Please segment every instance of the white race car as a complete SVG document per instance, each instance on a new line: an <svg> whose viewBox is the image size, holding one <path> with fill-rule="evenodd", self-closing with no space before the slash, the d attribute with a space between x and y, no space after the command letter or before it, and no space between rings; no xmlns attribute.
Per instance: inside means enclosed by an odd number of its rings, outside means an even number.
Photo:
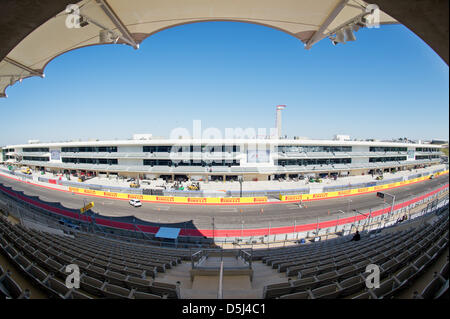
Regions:
<svg viewBox="0 0 450 319"><path fill-rule="evenodd" d="M129 202L129 204L135 207L141 207L142 205L140 201L140 200L135 199L131 199Z"/></svg>

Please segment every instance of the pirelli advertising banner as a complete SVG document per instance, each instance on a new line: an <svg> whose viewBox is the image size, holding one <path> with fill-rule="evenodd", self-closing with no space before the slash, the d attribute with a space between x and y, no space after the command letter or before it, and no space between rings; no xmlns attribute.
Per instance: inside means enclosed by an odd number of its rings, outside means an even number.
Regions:
<svg viewBox="0 0 450 319"><path fill-rule="evenodd" d="M363 194L393 188L404 186L429 179L430 179L432 175L437 176L443 175L448 173L450 171L446 170L446 171L439 172L434 174L421 177L405 181L397 182L389 184L382 185L363 188L343 190L341 191L321 193L312 194L290 195L280 195L280 201L307 201L323 199L330 198L343 197L352 195Z"/></svg>
<svg viewBox="0 0 450 319"><path fill-rule="evenodd" d="M449 170L444 171L433 174L436 176L444 175L445 174L449 173Z"/></svg>
<svg viewBox="0 0 450 319"><path fill-rule="evenodd" d="M136 194L118 193L85 189L73 187L69 187L69 191L73 193L89 195L101 197L120 199L138 199L143 201L161 203L169 203L192 204L218 204L222 205L251 204L263 204L267 202L267 197L252 197L230 198L218 198L196 197L179 197L167 196L145 195Z"/></svg>
<svg viewBox="0 0 450 319"><path fill-rule="evenodd" d="M68 187L69 191L73 193L109 198L126 200L133 199L137 199L148 202L163 203L196 204L207 205L207 204L216 205L256 204L263 204L269 202L266 196L258 197L225 198L223 197L218 198L200 197L178 197L168 196L142 195L101 191L72 187ZM280 201L306 201L340 197L362 194L403 186L429 179L432 175L428 175L410 180L383 185L369 187L356 189L351 189L339 191L322 193L291 195L280 195ZM433 174L435 176L439 176L450 172L448 170Z"/></svg>

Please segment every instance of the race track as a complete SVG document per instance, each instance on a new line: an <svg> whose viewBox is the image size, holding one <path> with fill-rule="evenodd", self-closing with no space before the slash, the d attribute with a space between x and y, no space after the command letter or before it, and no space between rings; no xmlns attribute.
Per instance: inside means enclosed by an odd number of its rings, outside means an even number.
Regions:
<svg viewBox="0 0 450 319"><path fill-rule="evenodd" d="M0 176L0 183L30 196L38 196L41 200L49 202L58 202L67 208L78 209L82 207L84 202L94 201L95 206L92 210L96 213L106 216L128 216L133 215L143 220L156 223L193 223L198 229L211 229L214 217L214 228L219 229L230 229L275 227L313 223L341 218L354 216L359 213L368 213L370 209L375 210L387 207L392 203L390 197L386 197L386 203L374 193L334 199L319 200L305 203L307 207L300 208L296 203L281 203L265 205L225 206L210 206L174 204L145 203L139 208L132 207L127 201L92 197L52 190L37 186L31 185ZM396 203L408 200L420 194L429 192L448 183L448 174L411 185L388 190L388 193L396 196Z"/></svg>

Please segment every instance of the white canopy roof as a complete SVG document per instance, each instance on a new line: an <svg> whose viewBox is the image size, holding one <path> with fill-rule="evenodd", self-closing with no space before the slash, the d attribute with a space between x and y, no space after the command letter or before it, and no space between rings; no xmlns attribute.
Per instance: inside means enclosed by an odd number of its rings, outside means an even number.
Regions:
<svg viewBox="0 0 450 319"><path fill-rule="evenodd" d="M52 59L68 51L90 45L110 43L128 44L135 48L139 48L139 43L149 36L164 29L182 24L205 21L236 21L260 24L281 30L299 39L305 43L306 48L310 48L316 42L358 22L360 27L364 26L363 18L371 14L372 5L360 0L192 0L85 0L77 3L74 11L68 10L61 12L37 28L14 47L0 63L0 96L6 96L5 91L7 87L24 78L32 76L43 76L45 67ZM394 19L381 11L374 11L373 17L379 16L379 24L396 23ZM81 17L81 23L77 23L79 17Z"/></svg>
<svg viewBox="0 0 450 319"><path fill-rule="evenodd" d="M30 144L8 145L2 149L8 149L12 148L17 149L22 148L39 147L48 148L70 147L121 146L132 146L155 145L174 145L178 146L195 145L273 145L324 146L366 146L419 147L425 147L442 148L442 145L436 145L416 143L406 143L382 141L346 141L324 140L304 140L282 139L187 139L169 139L135 140L85 141L61 142ZM12 155L17 153L10 152L5 155Z"/></svg>

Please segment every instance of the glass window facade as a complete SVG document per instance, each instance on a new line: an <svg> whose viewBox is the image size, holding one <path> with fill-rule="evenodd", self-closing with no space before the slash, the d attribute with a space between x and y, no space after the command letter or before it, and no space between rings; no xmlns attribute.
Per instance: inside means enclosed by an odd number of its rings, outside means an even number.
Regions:
<svg viewBox="0 0 450 319"><path fill-rule="evenodd" d="M202 167L211 166L239 166L239 161L235 160L214 160L210 161L192 160L180 161L176 161L161 159L144 159L143 164L147 166L204 166Z"/></svg>
<svg viewBox="0 0 450 319"><path fill-rule="evenodd" d="M370 147L370 152L405 152L407 151L407 147Z"/></svg>
<svg viewBox="0 0 450 319"><path fill-rule="evenodd" d="M23 152L49 152L49 148L23 148Z"/></svg>
<svg viewBox="0 0 450 319"><path fill-rule="evenodd" d="M143 146L143 152L170 152L172 148L172 146Z"/></svg>
<svg viewBox="0 0 450 319"><path fill-rule="evenodd" d="M417 160L430 159L436 159L441 157L438 155L416 155L415 159Z"/></svg>
<svg viewBox="0 0 450 319"><path fill-rule="evenodd" d="M285 145L283 146L277 146L276 149L279 152L349 152L353 151L351 146L293 146Z"/></svg>
<svg viewBox="0 0 450 319"><path fill-rule="evenodd" d="M119 160L115 159L105 159L85 158L69 158L63 157L62 160L63 163L67 163L84 164L98 164L117 165Z"/></svg>
<svg viewBox="0 0 450 319"><path fill-rule="evenodd" d="M143 146L143 152L151 152L149 153L158 152L167 152L165 153L174 152L209 152L207 153L214 152L239 152L241 146L233 145L192 145L180 146L174 145L176 146Z"/></svg>
<svg viewBox="0 0 450 319"><path fill-rule="evenodd" d="M276 165L285 166L291 166L293 165L298 166L319 165L345 164L350 164L352 159L348 158L334 158L332 159L296 159L280 160L276 160L275 163Z"/></svg>
<svg viewBox="0 0 450 319"><path fill-rule="evenodd" d="M440 149L438 148L431 148L425 147L427 148L421 147L419 147L415 149L417 150L415 151L420 152L440 152Z"/></svg>
<svg viewBox="0 0 450 319"><path fill-rule="evenodd" d="M40 161L47 162L49 161L49 157L43 157L27 156L23 156L23 160L28 161Z"/></svg>
<svg viewBox="0 0 450 319"><path fill-rule="evenodd" d="M89 152L93 153L100 152L117 152L117 146L102 146L100 147L64 147L60 150L64 153L65 152L71 152L75 153L82 152Z"/></svg>
<svg viewBox="0 0 450 319"><path fill-rule="evenodd" d="M389 162L402 161L406 161L406 156L399 156L395 157L377 157L369 158L369 162L373 163L380 162Z"/></svg>

